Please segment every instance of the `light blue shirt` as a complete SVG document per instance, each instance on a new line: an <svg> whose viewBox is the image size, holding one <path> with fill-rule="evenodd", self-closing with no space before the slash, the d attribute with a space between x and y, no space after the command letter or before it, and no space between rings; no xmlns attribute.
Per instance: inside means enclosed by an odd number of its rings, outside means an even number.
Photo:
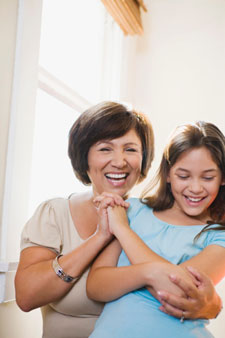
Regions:
<svg viewBox="0 0 225 338"><path fill-rule="evenodd" d="M90 337L93 338L194 338L213 338L212 334L206 329L207 320L186 320L182 323L178 319L163 313L159 309L160 303L150 294L146 288L141 289L131 292L116 300L106 304L102 313L96 324L95 329ZM154 216L153 210L140 202L139 199L132 198L128 200L130 204L128 215L130 226L152 250L169 261L175 264L179 264L189 259L197 254L207 246L213 244L219 245L225 247L225 231L218 231L212 230L202 234L198 240L194 242L195 236L203 229L205 225L186 226L182 225L172 225L160 220ZM124 251L122 251L118 261L118 266L124 266L131 265Z"/></svg>

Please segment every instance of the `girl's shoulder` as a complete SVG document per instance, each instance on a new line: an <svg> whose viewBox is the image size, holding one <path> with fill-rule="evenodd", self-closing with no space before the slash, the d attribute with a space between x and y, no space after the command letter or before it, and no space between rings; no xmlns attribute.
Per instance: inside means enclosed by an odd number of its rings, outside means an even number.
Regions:
<svg viewBox="0 0 225 338"><path fill-rule="evenodd" d="M147 206L147 205L143 203L141 199L139 198L132 197L132 198L127 199L127 201L130 205L128 209L128 218L132 218L136 216L141 212L144 210L153 210Z"/></svg>

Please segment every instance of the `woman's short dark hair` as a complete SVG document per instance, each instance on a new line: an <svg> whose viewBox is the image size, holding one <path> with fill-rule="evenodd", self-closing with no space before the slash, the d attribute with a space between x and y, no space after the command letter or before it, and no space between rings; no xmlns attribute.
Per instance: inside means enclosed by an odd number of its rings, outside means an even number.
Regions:
<svg viewBox="0 0 225 338"><path fill-rule="evenodd" d="M78 179L85 184L91 184L90 180L87 174L88 169L88 154L90 147L100 140L111 140L122 136L132 129L134 129L140 138L142 145L142 150L143 154L140 181L145 178L150 167L154 156L154 137L151 124L144 115L128 108L124 105L119 103L106 101L91 107L82 113L73 125L69 133L69 141L68 154L72 164L75 173Z"/></svg>

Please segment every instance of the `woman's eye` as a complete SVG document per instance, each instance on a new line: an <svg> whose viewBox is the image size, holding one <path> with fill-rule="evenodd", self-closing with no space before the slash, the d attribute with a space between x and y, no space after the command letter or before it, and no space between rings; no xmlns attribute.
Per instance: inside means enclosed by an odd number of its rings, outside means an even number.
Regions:
<svg viewBox="0 0 225 338"><path fill-rule="evenodd" d="M127 148L126 151L131 152L136 152L138 151L134 148Z"/></svg>
<svg viewBox="0 0 225 338"><path fill-rule="evenodd" d="M110 148L106 147L102 147L104 148L100 148L99 150L105 152L110 151Z"/></svg>

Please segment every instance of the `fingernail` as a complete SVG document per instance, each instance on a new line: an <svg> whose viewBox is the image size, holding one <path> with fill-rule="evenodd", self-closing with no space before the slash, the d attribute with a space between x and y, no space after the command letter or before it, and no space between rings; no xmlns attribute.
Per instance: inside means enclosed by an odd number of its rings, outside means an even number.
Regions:
<svg viewBox="0 0 225 338"><path fill-rule="evenodd" d="M165 296L164 292L162 291L157 291L158 296L162 297L161 298Z"/></svg>
<svg viewBox="0 0 225 338"><path fill-rule="evenodd" d="M176 280L176 276L172 274L168 276L173 280Z"/></svg>

